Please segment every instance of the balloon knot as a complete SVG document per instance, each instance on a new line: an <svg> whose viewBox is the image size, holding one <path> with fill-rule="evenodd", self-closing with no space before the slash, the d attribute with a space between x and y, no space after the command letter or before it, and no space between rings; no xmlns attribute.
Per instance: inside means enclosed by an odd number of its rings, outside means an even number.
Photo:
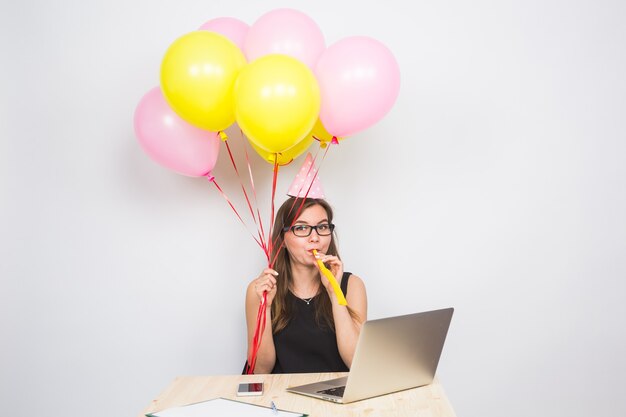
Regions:
<svg viewBox="0 0 626 417"><path fill-rule="evenodd" d="M338 138L335 136L333 136L331 142L332 144L337 145L339 144Z"/></svg>
<svg viewBox="0 0 626 417"><path fill-rule="evenodd" d="M226 141L228 138L227 134L223 131L219 131L218 133L222 141Z"/></svg>
<svg viewBox="0 0 626 417"><path fill-rule="evenodd" d="M214 182L215 178L210 172L205 175L205 176L209 182Z"/></svg>

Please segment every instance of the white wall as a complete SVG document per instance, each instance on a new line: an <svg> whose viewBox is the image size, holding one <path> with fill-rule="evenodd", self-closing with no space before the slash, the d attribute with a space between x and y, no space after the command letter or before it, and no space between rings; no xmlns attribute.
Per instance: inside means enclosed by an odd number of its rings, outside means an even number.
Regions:
<svg viewBox="0 0 626 417"><path fill-rule="evenodd" d="M4 415L101 416L137 415L177 375L239 373L244 359L243 293L247 283L263 265L263 255L215 190L203 180L181 177L153 163L139 148L132 129L132 113L142 95L157 84L161 57L171 41L211 18L230 15L251 23L264 12L288 4L314 17L330 43L348 35L365 34L383 41L395 53L402 70L402 89L395 107L381 123L333 148L320 172L328 196L336 209L342 254L348 269L362 276L367 284L371 318L449 306L457 308L440 367L440 377L459 416L624 415L625 334L626 166L625 162L626 56L625 2L617 1L436 1L413 3L402 1L139 1L61 2L4 2L0 14L0 121L0 368L0 402ZM222 152L215 174L238 202L237 183ZM264 209L268 208L269 167L255 159L255 174ZM281 175L279 203L296 169L290 165Z"/></svg>

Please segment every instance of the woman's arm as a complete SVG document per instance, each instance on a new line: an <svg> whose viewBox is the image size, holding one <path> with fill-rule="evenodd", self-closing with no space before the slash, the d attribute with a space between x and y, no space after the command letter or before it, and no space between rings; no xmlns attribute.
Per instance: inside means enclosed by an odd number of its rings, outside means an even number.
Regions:
<svg viewBox="0 0 626 417"><path fill-rule="evenodd" d="M346 301L351 310L357 315L354 319L350 314L347 307L339 304L337 297L330 283L321 271L319 264L317 265L320 270L322 283L326 290L331 300L338 348L341 358L349 369L350 368L359 336L362 324L367 318L367 297L363 281L357 276L351 275L348 284L351 290L347 291ZM343 262L336 256L317 253L316 258L328 266L338 283L340 283L343 275Z"/></svg>
<svg viewBox="0 0 626 417"><path fill-rule="evenodd" d="M276 293L276 280L272 275L276 272L270 269L266 269L260 276L249 284L246 294L246 316L248 340L248 358L250 358L254 344L254 337L261 298L264 291L268 291L267 297L265 327L262 337L261 344L257 353L254 374L270 374L275 364L276 356L272 333L271 314L271 304Z"/></svg>
<svg viewBox="0 0 626 417"><path fill-rule="evenodd" d="M348 311L347 307L340 305L334 292L329 293L331 299L333 315L335 326L337 342L340 355L347 367L350 368L359 336L362 324L367 318L367 297L364 282L357 276L351 274L348 284L351 290L347 291L346 301L357 317L353 318Z"/></svg>

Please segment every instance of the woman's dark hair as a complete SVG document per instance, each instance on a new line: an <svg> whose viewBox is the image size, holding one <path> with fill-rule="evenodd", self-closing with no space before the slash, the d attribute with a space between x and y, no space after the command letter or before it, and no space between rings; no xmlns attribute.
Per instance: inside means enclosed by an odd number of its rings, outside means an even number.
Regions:
<svg viewBox="0 0 626 417"><path fill-rule="evenodd" d="M292 284L292 276L290 256L284 243L284 228L292 226L303 211L312 206L319 205L326 211L328 223L332 223L333 217L333 210L324 199L300 198L291 197L284 202L277 212L272 235L272 243L273 247L271 257L274 261L273 269L279 273L277 280L277 292L272 303L272 323L273 333L277 333L286 327L293 312L293 305L289 303L287 297ZM322 296L318 298L315 304L315 319L318 325L334 329L334 322L332 314L332 307L329 297ZM339 256L333 232L327 254ZM350 315L354 318L356 314L349 308ZM319 286L321 291L324 286Z"/></svg>

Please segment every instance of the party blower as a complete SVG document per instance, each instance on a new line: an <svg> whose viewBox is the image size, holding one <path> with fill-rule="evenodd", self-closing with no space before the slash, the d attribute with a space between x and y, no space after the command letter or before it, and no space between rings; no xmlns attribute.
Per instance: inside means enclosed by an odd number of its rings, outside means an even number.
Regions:
<svg viewBox="0 0 626 417"><path fill-rule="evenodd" d="M320 259L315 260L320 268L320 269L323 274L329 281L337 297L339 304L346 306L347 302L343 293L333 274L324 264ZM317 250L313 250L313 254L317 257L318 253Z"/></svg>

